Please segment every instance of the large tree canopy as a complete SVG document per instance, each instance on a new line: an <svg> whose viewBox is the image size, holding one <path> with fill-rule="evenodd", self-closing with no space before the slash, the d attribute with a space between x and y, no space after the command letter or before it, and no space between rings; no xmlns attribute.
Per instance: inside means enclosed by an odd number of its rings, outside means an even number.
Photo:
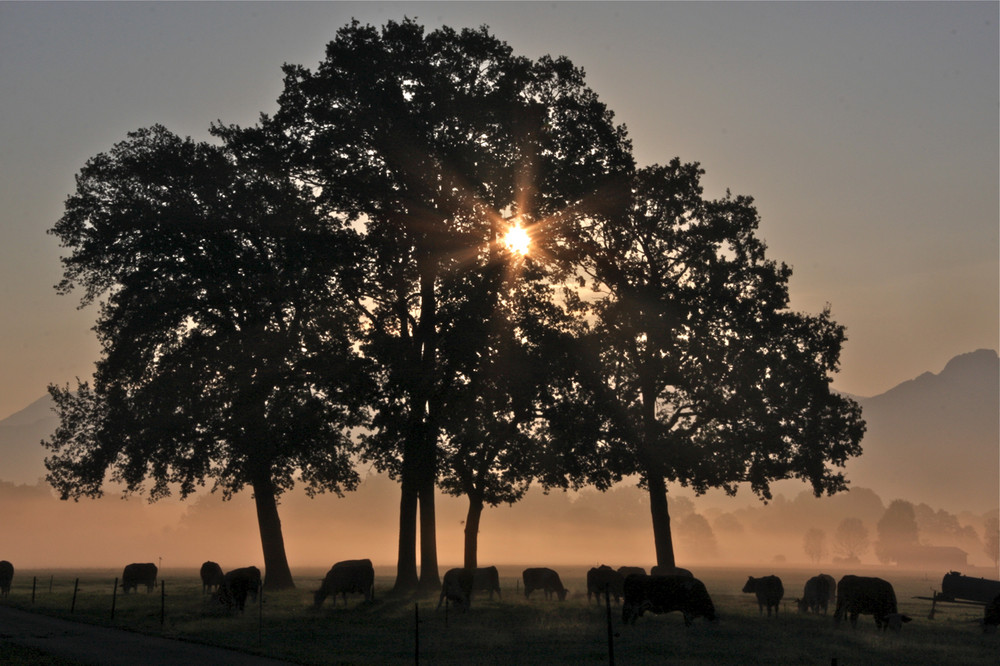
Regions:
<svg viewBox="0 0 1000 666"><path fill-rule="evenodd" d="M446 27L429 33L410 20L379 29L354 23L340 30L316 71L288 65L278 113L262 121L260 131L282 137L300 179L314 187L320 207L355 221L364 229L367 281L357 303L366 311L364 354L378 363L379 388L373 434L367 438L367 456L401 480L401 494L397 589L416 586L417 509L420 516L421 586L438 587L434 503L442 413L461 388L460 372L469 355L488 341L476 337L485 315L496 307L503 268L494 249L514 215L528 227L538 251L561 259L570 240L564 233L569 223L595 210L633 168L624 128L613 125L611 113L583 83L583 73L565 59L543 58L536 62L513 55L510 47L482 29L457 32ZM468 290L470 275L483 276L474 293ZM461 346L442 341L471 335Z"/></svg>
<svg viewBox="0 0 1000 666"><path fill-rule="evenodd" d="M141 491L146 480L152 480L151 498L163 497L176 487L183 498L209 479L228 497L249 484L256 501L269 588L292 586L275 501L300 476L310 491L351 489L356 485L348 428L358 422L363 391L352 338L357 315L344 306L340 285L328 266L349 262L350 236L315 215L313 206L293 181L254 162L253 154L181 139L160 126L134 132L108 152L90 159L77 178L77 190L67 201L65 214L51 230L72 253L63 259L66 274L58 289L64 294L81 287L83 305L100 300L100 312L95 330L103 347L93 387L52 388L63 424L47 444L55 453L47 462L49 480L64 497L98 496L107 472L129 492Z"/></svg>
<svg viewBox="0 0 1000 666"><path fill-rule="evenodd" d="M718 200L703 199L699 165L674 162L641 170L636 176L629 210L623 215L600 218L581 231L583 265L600 297L590 304L595 320L590 344L608 417L602 436L607 440L611 466L624 475L637 474L649 490L658 564L675 566L666 497L666 481L692 486L698 493L719 486L731 494L745 481L762 498L769 499L771 481L795 477L809 481L817 494L845 489L844 475L833 469L859 453L864 426L857 403L830 391L831 374L837 370L844 329L830 320L828 310L815 317L789 311L787 285L791 269L766 258L764 243L755 235L759 219L751 198L728 195Z"/></svg>
<svg viewBox="0 0 1000 666"><path fill-rule="evenodd" d="M859 452L865 426L857 404L829 390L845 334L826 310L815 316L789 311L789 268L767 257L752 198L704 199L699 166L678 161L635 171L627 134L568 59L520 57L485 29L428 31L407 19L378 28L352 23L340 29L315 70L287 64L278 111L253 127L215 126L219 146L179 138L160 126L137 132L86 164L54 232L68 249L60 292L83 289L82 304L101 303L96 330L103 349L93 386L52 387L62 425L50 440L49 479L65 498L99 494L107 474L134 493L149 479L153 499L176 489L184 496L209 480L227 496L250 485L256 501L269 586L292 586L278 519L277 498L299 478L310 492L353 488L355 454L399 480L401 489L396 589L438 588L434 498L437 487L470 497L466 563L475 564L475 535L482 506L516 501L536 478L546 487L611 484L633 474L649 490L658 564L675 566L666 491L669 482L733 492L744 482L766 501L772 481L800 477L820 495L847 487L839 467ZM531 238L530 256L522 258L501 243L510 226L521 226ZM355 448L351 428L368 425Z"/></svg>

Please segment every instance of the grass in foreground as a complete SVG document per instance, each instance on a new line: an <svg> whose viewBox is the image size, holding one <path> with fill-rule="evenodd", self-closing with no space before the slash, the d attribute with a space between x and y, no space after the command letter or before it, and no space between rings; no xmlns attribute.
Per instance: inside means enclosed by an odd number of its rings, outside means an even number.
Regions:
<svg viewBox="0 0 1000 666"><path fill-rule="evenodd" d="M114 621L110 616L115 571L81 573L75 608L70 614L75 577L55 576L49 593L49 575L39 576L34 605L31 601L31 573L17 577L10 597L1 603L70 619L237 649L305 664L402 664L415 662L419 628L419 655L421 664L594 664L609 663L606 606L587 601L582 575L563 577L572 594L565 602L545 601L537 591L529 601L517 593L514 577L502 579L504 599L489 601L481 594L468 614L436 609L437 595L414 599L386 597L391 579L377 579L376 601L368 604L349 596L348 607L334 606L329 598L321 609L313 609L311 592L324 572L298 576L299 590L266 594L263 605L249 605L243 615L229 615L203 595L196 571L167 572L164 598L160 591L116 596ZM792 602L812 572L778 572L785 582L786 604L778 618L760 617L753 596L740 593L745 573L732 570L707 570L701 573L721 617L717 624L698 619L690 629L684 626L681 614L645 615L633 626L622 626L619 606L611 605L615 663L728 664L830 664L835 657L840 664L1000 664L1000 634L983 634L976 620L982 617L982 607L940 607L936 619L928 620L929 602L911 598L928 595L931 583L917 576L884 576L894 584L902 611L915 618L900 634L878 633L870 616L861 616L857 628L835 627L831 616L795 614ZM17 662L0 652L1 662Z"/></svg>

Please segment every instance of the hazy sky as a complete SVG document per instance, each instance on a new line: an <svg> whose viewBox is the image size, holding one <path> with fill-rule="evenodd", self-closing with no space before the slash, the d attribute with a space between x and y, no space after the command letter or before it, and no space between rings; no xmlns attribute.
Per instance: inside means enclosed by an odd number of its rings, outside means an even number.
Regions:
<svg viewBox="0 0 1000 666"><path fill-rule="evenodd" d="M772 257L792 265L792 308L815 314L828 303L849 334L835 388L863 396L875 395L926 371L939 372L950 357L984 347L997 349L1000 336L1000 173L998 3L737 3L515 3L90 3L0 2L0 419L44 395L47 385L90 376L99 350L92 334L95 310L77 311L78 296L58 297L52 287L62 277L57 240L45 233L57 220L83 163L135 129L160 122L178 134L205 140L211 121L252 125L259 112L274 111L284 61L315 67L336 30L353 18L376 25L408 15L427 26L474 27L485 24L523 56L564 55L586 70L588 82L629 129L639 166L666 162L675 156L703 164L707 195L720 196L726 188L755 197Z"/></svg>

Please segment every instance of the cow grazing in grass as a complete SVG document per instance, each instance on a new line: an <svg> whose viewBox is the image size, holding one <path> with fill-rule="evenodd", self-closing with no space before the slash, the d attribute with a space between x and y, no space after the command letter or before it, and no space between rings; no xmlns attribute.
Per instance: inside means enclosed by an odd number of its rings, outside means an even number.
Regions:
<svg viewBox="0 0 1000 666"><path fill-rule="evenodd" d="M156 585L158 570L155 564L151 563L132 563L125 566L123 571L121 585L123 592L127 594L130 589L137 591L138 585L143 585L147 586L147 592L152 592Z"/></svg>
<svg viewBox="0 0 1000 666"><path fill-rule="evenodd" d="M244 611L246 599L250 597L252 601L256 601L258 592L261 586L261 575L259 569L253 566L233 570L226 573L216 595L221 603L231 610L238 609L240 613Z"/></svg>
<svg viewBox="0 0 1000 666"><path fill-rule="evenodd" d="M548 599L553 594L557 595L560 601L564 601L567 594L567 590L563 585L557 572L549 568L527 568L522 573L522 577L526 600L533 591L539 589L543 590L545 598Z"/></svg>
<svg viewBox="0 0 1000 666"><path fill-rule="evenodd" d="M224 575L222 568L218 563L211 561L205 561L200 569L200 575L203 585L203 593L209 593L218 588L223 583Z"/></svg>
<svg viewBox="0 0 1000 666"><path fill-rule="evenodd" d="M817 613L821 610L825 615L828 611L828 605L832 597L831 588L836 585L831 576L822 574L810 578L805 584L802 598L797 600L799 612L803 612L811 611Z"/></svg>
<svg viewBox="0 0 1000 666"><path fill-rule="evenodd" d="M852 627L856 627L859 614L873 614L878 629L883 630L890 628L898 632L903 623L911 621L910 617L898 613L897 602L893 587L890 583L880 578L846 575L839 581L837 589L837 602L835 614L835 623L839 624L845 614L849 616Z"/></svg>
<svg viewBox="0 0 1000 666"><path fill-rule="evenodd" d="M0 596L7 597L9 594L13 576L14 570L12 563L6 560L0 560Z"/></svg>
<svg viewBox="0 0 1000 666"><path fill-rule="evenodd" d="M767 610L767 614L770 618L773 609L776 616L784 592L782 583L779 577L771 575L759 578L749 577L742 591L745 593L755 593L758 602L760 614L763 614L765 607Z"/></svg>
<svg viewBox="0 0 1000 666"><path fill-rule="evenodd" d="M346 593L359 593L364 595L365 601L372 601L374 597L374 570L372 562L368 559L342 561L335 563L326 575L320 587L314 594L314 602L316 607L320 607L327 596L333 596L333 602L336 606L336 595L341 594L346 607Z"/></svg>
<svg viewBox="0 0 1000 666"><path fill-rule="evenodd" d="M605 565L589 569L587 576L587 597L589 602L594 595L600 603L601 596L605 594L614 598L616 603L620 603L623 592L624 577L617 571Z"/></svg>
<svg viewBox="0 0 1000 666"><path fill-rule="evenodd" d="M622 621L626 624L632 624L647 611L658 614L676 611L683 612L685 626L690 626L696 617L703 617L710 621L716 621L714 605L703 583L694 577L681 575L659 576L647 576L633 573L624 580L624 598L622 606Z"/></svg>
<svg viewBox="0 0 1000 666"><path fill-rule="evenodd" d="M499 600L501 597L498 569L494 566L476 568L473 573L473 591L485 591L489 593L489 599L492 600L495 591Z"/></svg>
<svg viewBox="0 0 1000 666"><path fill-rule="evenodd" d="M471 607L471 597L473 589L475 574L475 570L468 568L454 568L447 571L442 580L442 588L437 608L440 609L442 603L446 600L459 606L464 613Z"/></svg>
<svg viewBox="0 0 1000 666"><path fill-rule="evenodd" d="M998 594L990 603L986 605L984 612L983 628L984 632L990 632L995 631L1000 624L1000 594Z"/></svg>

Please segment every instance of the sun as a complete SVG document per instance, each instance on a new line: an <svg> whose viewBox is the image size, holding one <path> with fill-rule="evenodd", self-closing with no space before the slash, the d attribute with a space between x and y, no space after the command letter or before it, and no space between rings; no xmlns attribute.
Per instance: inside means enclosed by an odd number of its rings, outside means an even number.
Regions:
<svg viewBox="0 0 1000 666"><path fill-rule="evenodd" d="M531 242L530 234L516 222L508 231L504 238L504 243L509 250L513 253L525 256L529 254Z"/></svg>

